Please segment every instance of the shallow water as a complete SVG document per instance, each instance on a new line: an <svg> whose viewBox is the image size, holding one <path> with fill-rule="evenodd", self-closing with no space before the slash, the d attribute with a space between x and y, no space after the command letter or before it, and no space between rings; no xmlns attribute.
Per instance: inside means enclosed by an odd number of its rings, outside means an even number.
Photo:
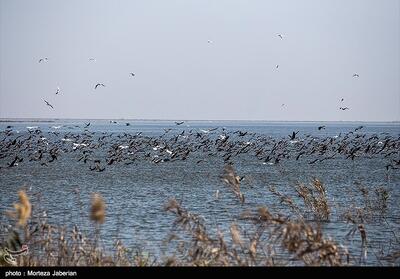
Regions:
<svg viewBox="0 0 400 279"><path fill-rule="evenodd" d="M245 152L231 159L238 174L245 177L240 187L247 201L242 205L221 181L220 176L225 164L223 157L227 153L208 155L213 150L191 152L187 159L155 163L150 160L162 155L144 145L148 149L138 152L149 153L151 157L139 156L128 165L122 162L106 165L104 159L113 144L123 146L129 142L124 134L133 136L140 132L143 141L158 139L168 129L172 129L163 137L169 140L186 131L180 139L184 145L185 135L198 133L214 141L225 133L230 135L230 141L244 145L246 141L255 151L260 145L258 137L277 141L283 139L287 142L284 149L290 151L314 137L316 142L328 139L337 140L339 145L344 135L363 125L362 129L351 134L350 146L359 139L353 137L358 134L368 137L377 135L380 147L387 137L399 141L400 123L269 122L219 121L188 121L178 126L172 121L118 121L114 123L104 120L54 120L54 122L0 122L0 139L26 138L31 134L26 127L32 127L32 131L39 129L44 140L38 144L42 147L44 141L49 146L57 146L62 150L55 161L43 166L37 161L28 161L28 155L38 149L33 143L30 150L16 149L11 155L3 145L0 162L0 222L4 224L8 222L4 213L17 199L17 191L23 187L29 189L28 194L42 193L40 210L46 210L50 222L69 225L78 223L80 227L90 229L92 225L88 219L88 208L91 192L101 192L107 204L107 217L101 231L105 245L111 245L118 236L127 246L143 248L160 257L166 248L163 243L171 229L174 217L163 211L163 205L171 198L178 198L189 211L201 215L212 228L218 227L229 232L229 226L245 209L253 209L259 206L267 206L273 213L294 214L267 189L272 184L281 192L289 194L301 207L303 205L293 188L297 182L308 183L314 176L323 181L327 191L328 201L332 209L330 222L323 222L324 233L343 244L355 255L360 255L361 239L357 233L350 240L346 236L353 226L345 222L342 215L347 207L362 205L356 185L360 183L372 191L378 187L383 187L391 193L384 216L389 225L378 218L365 223L368 236L369 253L366 264L383 264L376 257L386 253L388 240L393 238L393 232L400 234L400 169L385 169L388 164L400 159L398 148L386 157L381 153L369 156L360 154L353 160L340 156L312 164L308 162L317 155L304 156L297 160L292 156L279 162L265 162L256 158L254 152ZM86 133L84 125L91 122L87 129L96 139L104 135L110 135L103 146L96 147L92 157L102 159L105 170L101 172L91 171L89 164L77 161L82 155L82 147L73 148L73 143L82 143ZM16 166L7 167L16 155L26 158ZM290 142L288 136L294 131L299 131L296 141ZM239 138L233 131L248 131L248 135ZM5 136L6 126L12 126L12 135ZM83 207L79 209L76 189L78 189ZM221 197L217 200L214 195L218 189ZM320 125L325 125L327 129L317 130ZM220 128L207 133L205 129ZM62 141L63 137L72 141Z"/></svg>

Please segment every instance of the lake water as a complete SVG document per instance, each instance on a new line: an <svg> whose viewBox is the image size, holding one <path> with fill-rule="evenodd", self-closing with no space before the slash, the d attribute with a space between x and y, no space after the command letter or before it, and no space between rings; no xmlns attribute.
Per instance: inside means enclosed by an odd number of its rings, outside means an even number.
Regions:
<svg viewBox="0 0 400 279"><path fill-rule="evenodd" d="M76 223L83 228L90 229L92 225L87 218L91 192L100 192L104 198L107 206L106 222L102 227L103 242L108 246L118 237L129 247L139 247L161 257L168 248L163 243L171 229L175 217L163 211L163 206L170 198L176 198L190 211L203 217L210 228L221 228L229 236L229 226L245 210L267 205L271 212L294 216L288 207L269 191L269 186L273 185L281 192L290 196L302 208L302 202L292 187L297 183L309 183L313 177L320 179L326 187L328 202L332 211L329 222L322 222L324 233L346 246L355 256L360 253L361 240L358 234L349 238L345 235L354 227L342 217L349 208L364 207L357 184L370 189L372 198L375 190L382 186L390 195L383 218L372 218L365 222L369 249L367 264L385 264L378 260L379 256L388 253L396 244L389 248L388 241L393 242L393 232L398 236L400 232L400 162L397 166L395 161L400 160L400 123L304 122L195 121L187 121L179 125L172 121L139 121L117 120L115 124L107 120L58 120L38 122L28 120L23 122L0 122L0 222L5 225L8 221L4 213L17 201L17 191L25 186L32 198L37 193L42 193L40 207L33 210L46 210L50 222L70 226ZM224 167L229 162L233 164L238 175L242 176L241 190L245 196L245 202L242 206L220 177ZM79 191L82 208L78 206L77 190ZM23 161L12 164L17 155ZM293 140L288 136L298 132ZM312 213L305 217L313 221ZM51 153L58 157L52 161ZM295 160L301 151L306 152ZM218 189L219 199L214 196Z"/></svg>

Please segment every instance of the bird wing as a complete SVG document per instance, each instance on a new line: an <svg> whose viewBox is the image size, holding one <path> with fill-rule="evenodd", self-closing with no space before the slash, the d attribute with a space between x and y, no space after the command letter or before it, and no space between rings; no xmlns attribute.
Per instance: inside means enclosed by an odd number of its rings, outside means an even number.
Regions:
<svg viewBox="0 0 400 279"><path fill-rule="evenodd" d="M44 100L47 105L54 109L54 108L50 103L45 100Z"/></svg>

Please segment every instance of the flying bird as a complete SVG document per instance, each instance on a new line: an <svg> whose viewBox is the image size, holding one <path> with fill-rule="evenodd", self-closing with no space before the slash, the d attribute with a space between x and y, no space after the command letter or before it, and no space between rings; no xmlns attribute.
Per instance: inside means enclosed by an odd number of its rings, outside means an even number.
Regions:
<svg viewBox="0 0 400 279"><path fill-rule="evenodd" d="M279 39L283 39L283 36L280 34L277 35L281 38Z"/></svg>
<svg viewBox="0 0 400 279"><path fill-rule="evenodd" d="M105 87L105 85L101 83L97 83L95 86L95 88L96 90L98 86L102 86Z"/></svg>
<svg viewBox="0 0 400 279"><path fill-rule="evenodd" d="M181 125L185 122L183 121L179 122L175 122L176 125Z"/></svg>
<svg viewBox="0 0 400 279"><path fill-rule="evenodd" d="M319 130L325 129L327 127L323 126L319 126L318 129Z"/></svg>
<svg viewBox="0 0 400 279"><path fill-rule="evenodd" d="M89 58L89 61L91 61L95 62L97 60L94 58Z"/></svg>
<svg viewBox="0 0 400 279"><path fill-rule="evenodd" d="M39 63L44 62L48 62L48 58L41 58L40 60L39 58Z"/></svg>
<svg viewBox="0 0 400 279"><path fill-rule="evenodd" d="M344 110L348 110L350 108L346 107L340 107L340 109L344 111Z"/></svg>
<svg viewBox="0 0 400 279"><path fill-rule="evenodd" d="M359 77L359 76L356 72L355 74L354 72L353 77Z"/></svg>
<svg viewBox="0 0 400 279"><path fill-rule="evenodd" d="M61 88L57 87L56 95L60 93L60 89Z"/></svg>
<svg viewBox="0 0 400 279"><path fill-rule="evenodd" d="M279 66L279 64L277 64L276 67L277 69Z"/></svg>
<svg viewBox="0 0 400 279"><path fill-rule="evenodd" d="M341 98L341 102L345 101L344 100L344 98Z"/></svg>
<svg viewBox="0 0 400 279"><path fill-rule="evenodd" d="M133 78L135 75L135 74L131 72L130 74Z"/></svg>
<svg viewBox="0 0 400 279"><path fill-rule="evenodd" d="M44 101L46 104L47 105L53 109L55 108L50 104L50 103L45 100Z"/></svg>
<svg viewBox="0 0 400 279"><path fill-rule="evenodd" d="M289 134L289 138L292 140L295 140L296 136L299 132L299 131L296 132L292 131L294 132L290 135Z"/></svg>

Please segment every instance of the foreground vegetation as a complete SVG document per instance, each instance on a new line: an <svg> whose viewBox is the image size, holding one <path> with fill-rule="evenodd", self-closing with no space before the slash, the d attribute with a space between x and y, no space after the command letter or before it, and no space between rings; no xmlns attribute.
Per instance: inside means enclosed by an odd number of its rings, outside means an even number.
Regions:
<svg viewBox="0 0 400 279"><path fill-rule="evenodd" d="M100 194L93 193L90 203L89 217L94 224L92 232L84 233L75 225L67 227L49 223L48 218L32 204L26 191L22 190L18 193L19 202L14 204L14 209L6 212L11 224L1 226L2 244L0 250L0 265L7 266L149 266L153 265L172 266L243 266L306 265L327 266L360 265L365 264L368 247L368 233L365 228L367 223L380 217L382 223L387 223L385 216L390 195L385 188L368 189L360 184L356 189L360 196L360 204L343 209L342 219L353 226L346 236L359 238L361 243L361 255L354 255L343 245L337 241L324 235L320 224L330 221L332 210L325 185L319 179L313 179L308 183L299 183L293 187L293 196L279 192L275 187L270 186L268 191L293 213L289 216L271 212L266 206L244 211L234 219L238 220L227 225L228 231L222 231L217 228L208 228L201 216L190 212L174 199L167 201L164 207L166 214L174 214L175 220L171 226L171 233L165 237L171 248L169 254L161 258L152 257L142 251L130 249L123 244L121 240L116 238L113 249L106 249L102 244L100 231L107 218L106 202ZM230 196L241 204L247 202L240 188L240 178L232 167L227 165L221 178L226 184L226 190L234 193ZM395 230L389 252L382 256L376 255L382 265L398 265L400 258L400 243ZM298 197L303 202L295 202L294 197Z"/></svg>

